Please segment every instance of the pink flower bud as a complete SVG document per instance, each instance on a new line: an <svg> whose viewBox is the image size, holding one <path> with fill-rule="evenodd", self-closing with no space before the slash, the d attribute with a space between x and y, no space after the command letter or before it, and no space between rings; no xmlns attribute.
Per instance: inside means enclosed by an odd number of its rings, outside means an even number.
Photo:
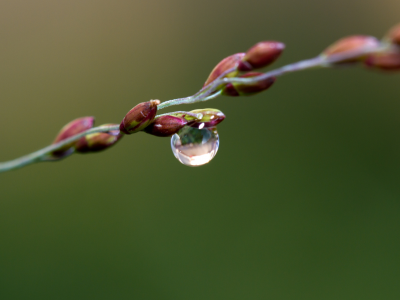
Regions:
<svg viewBox="0 0 400 300"><path fill-rule="evenodd" d="M360 50L377 48L380 46L380 42L376 38L371 36L355 35L356 36L351 36L343 38L339 40L330 46L325 50L322 53L323 56L327 57L343 53ZM354 62L365 59L366 55L362 53L360 56L355 58L340 62L341 63L345 63Z"/></svg>
<svg viewBox="0 0 400 300"><path fill-rule="evenodd" d="M286 46L283 43L275 41L264 41L258 43L248 50L237 68L241 71L250 71L254 69L257 69L265 67L269 65L273 62L280 56Z"/></svg>
<svg viewBox="0 0 400 300"><path fill-rule="evenodd" d="M367 57L364 63L369 67L373 67L384 70L400 70L400 51L390 51L392 52L382 53L378 53L370 55Z"/></svg>
<svg viewBox="0 0 400 300"><path fill-rule="evenodd" d="M201 119L197 119L190 115L184 115L184 118L189 122L188 126L198 128L200 129L214 127L220 123L225 119L225 116L222 111L215 109L209 108L205 108L207 109L199 109L191 111L192 114L200 114L202 115Z"/></svg>
<svg viewBox="0 0 400 300"><path fill-rule="evenodd" d="M188 124L188 121L181 117L169 115L165 115L163 116L157 117L151 124L146 127L143 131L149 134L154 135L160 137L166 137L171 136L176 133L186 125Z"/></svg>
<svg viewBox="0 0 400 300"><path fill-rule="evenodd" d="M94 117L83 117L74 120L65 125L60 131L56 137L53 143L54 144L59 142L70 137L87 130L93 127L94 123Z"/></svg>
<svg viewBox="0 0 400 300"><path fill-rule="evenodd" d="M122 138L123 134L118 130L115 130L108 133L104 132L89 134L82 138L76 143L75 147L76 151L81 153L96 152L104 150L112 146L116 143ZM115 124L105 124L101 126L111 125L113 126L117 124Z"/></svg>
<svg viewBox="0 0 400 300"><path fill-rule="evenodd" d="M217 64L212 71L206 81L204 85L205 86L212 82L217 78L223 73L228 70L233 68L237 69L238 66L243 57L244 57L245 53L238 53L227 57ZM237 75L238 71L236 70L226 75L225 77L233 77Z"/></svg>
<svg viewBox="0 0 400 300"><path fill-rule="evenodd" d="M55 144L73 136L80 133L92 128L94 124L94 117L83 117L74 120L64 126L58 134L54 140L53 144ZM73 146L78 142L75 141L50 154L45 160L55 160L60 159L67 156L73 152Z"/></svg>
<svg viewBox="0 0 400 300"><path fill-rule="evenodd" d="M135 133L142 130L148 126L155 117L157 112L157 107L160 103L160 100L151 100L147 102L140 103L131 109L126 115L122 121L120 125L120 130L126 134L130 134Z"/></svg>
<svg viewBox="0 0 400 300"><path fill-rule="evenodd" d="M229 83L225 86L223 90L223 94L229 96L247 96L255 94L263 91L269 88L276 81L276 77L270 77L260 81L252 83L244 84L246 83ZM239 76L241 78L245 78L258 76L264 73L250 72Z"/></svg>

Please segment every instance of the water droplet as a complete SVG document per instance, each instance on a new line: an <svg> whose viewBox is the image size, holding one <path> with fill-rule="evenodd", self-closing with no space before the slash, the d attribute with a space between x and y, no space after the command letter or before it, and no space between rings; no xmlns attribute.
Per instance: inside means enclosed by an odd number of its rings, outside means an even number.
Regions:
<svg viewBox="0 0 400 300"><path fill-rule="evenodd" d="M219 137L216 128L207 128L199 129L186 126L177 133L173 135L171 139L171 148L176 158L183 164L189 166L201 166L211 161L217 153L219 146Z"/></svg>

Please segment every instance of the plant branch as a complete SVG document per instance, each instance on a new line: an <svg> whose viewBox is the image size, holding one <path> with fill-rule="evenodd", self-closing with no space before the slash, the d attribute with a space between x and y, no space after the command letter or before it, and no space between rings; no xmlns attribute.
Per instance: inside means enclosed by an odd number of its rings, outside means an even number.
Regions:
<svg viewBox="0 0 400 300"><path fill-rule="evenodd" d="M58 143L50 145L46 147L35 152L29 154L25 156L6 162L0 163L0 173L14 169L20 168L27 165L37 162L42 161L45 157L47 155L55 151L60 149L65 146L89 134L101 132L106 132L114 130L119 130L119 125L115 126L101 126L93 128L73 136L67 139L63 140Z"/></svg>
<svg viewBox="0 0 400 300"><path fill-rule="evenodd" d="M196 103L213 99L222 94L221 85L225 85L229 83L240 83L247 84L256 83L271 77L276 77L281 76L287 73L295 72L310 69L326 67L333 67L335 63L343 62L353 58L357 58L363 55L387 50L390 46L385 43L378 47L363 48L355 51L349 51L338 54L332 55L328 57L320 55L314 58L290 64L254 77L241 78L235 77L223 78L228 74L236 70L235 67L224 72L215 80L193 95L185 98L180 98L166 101L158 105L157 109L160 110L175 105ZM106 132L114 130L119 130L119 125L113 126L102 126L93 128L51 145L25 156L6 162L0 163L0 172L3 172L22 167L36 162L43 161L47 156L53 152L61 149L65 146L89 134L101 132ZM71 153L75 151L71 148Z"/></svg>

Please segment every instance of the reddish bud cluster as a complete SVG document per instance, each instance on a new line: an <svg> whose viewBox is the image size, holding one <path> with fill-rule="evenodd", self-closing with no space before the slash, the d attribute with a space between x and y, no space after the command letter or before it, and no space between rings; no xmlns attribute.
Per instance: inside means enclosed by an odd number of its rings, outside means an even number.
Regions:
<svg viewBox="0 0 400 300"><path fill-rule="evenodd" d="M96 152L104 150L112 146L120 140L124 135L118 130L114 130L109 132L101 132L97 133L89 134L82 138L78 140L75 146L76 151L80 153ZM118 124L104 124L101 126L114 126Z"/></svg>
<svg viewBox="0 0 400 300"><path fill-rule="evenodd" d="M51 153L43 160L57 160L65 157L71 154L75 151L83 153L86 152L94 152L103 150L115 144L122 136L119 130L115 130L108 133L95 133L87 135L79 139L64 146L60 149ZM83 117L74 120L64 126L54 140L53 145L67 139L94 127L94 117ZM107 125L117 125L115 124L104 124Z"/></svg>
<svg viewBox="0 0 400 300"><path fill-rule="evenodd" d="M383 70L400 70L400 23L391 29L386 35L384 39L384 43L382 43L372 36L365 36L359 35L346 37L338 41L326 49L322 54L323 56L328 57L343 53L355 51L355 52L360 51L361 54L358 57L341 61L335 64L363 61L366 66ZM362 49L368 49L371 54L362 54Z"/></svg>
<svg viewBox="0 0 400 300"><path fill-rule="evenodd" d="M94 117L83 117L74 120L65 125L60 131L53 142L55 144L87 130L92 128L94 124ZM73 146L77 143L75 141L64 146L60 149L51 153L51 155L47 158L50 160L54 160L63 158L74 152Z"/></svg>
<svg viewBox="0 0 400 300"><path fill-rule="evenodd" d="M240 71L249 71L265 67L274 62L282 53L285 47L283 43L275 41L264 41L258 43L252 47L245 53L238 53L227 57L217 64L210 74L204 85L205 86L217 79L222 74L232 69L232 71L225 75L225 77L233 77L238 75ZM215 89L222 89L223 94L231 96L251 95L268 89L274 82L276 78L268 78L259 82L249 84L239 83L230 83L225 86L221 85ZM254 77L262 74L253 72L238 76L242 78Z"/></svg>
<svg viewBox="0 0 400 300"><path fill-rule="evenodd" d="M140 103L131 109L126 115L122 121L120 125L120 130L126 134L130 134L138 132L142 130L148 126L152 122L156 115L157 111L157 107L160 103L160 100L151 100L147 102Z"/></svg>
<svg viewBox="0 0 400 300"><path fill-rule="evenodd" d="M379 47L380 43L376 38L371 36L355 35L356 36L351 36L343 38L339 40L330 46L325 50L322 53L323 56L328 57L348 52L361 50L366 48L370 48ZM363 54L358 57L344 61L339 62L343 63L356 62L365 59L366 55Z"/></svg>

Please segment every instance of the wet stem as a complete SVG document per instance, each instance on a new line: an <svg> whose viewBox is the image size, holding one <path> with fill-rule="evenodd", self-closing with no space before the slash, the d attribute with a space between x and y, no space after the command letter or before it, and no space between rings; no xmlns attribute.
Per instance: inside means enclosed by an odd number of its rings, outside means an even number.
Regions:
<svg viewBox="0 0 400 300"><path fill-rule="evenodd" d="M224 76L236 70L234 68L228 70L223 73L215 80L193 95L185 98L180 98L166 101L158 105L157 111L171 106L183 104L189 104L206 101L216 98L222 94L221 86L231 83L253 84L271 77L276 77L281 76L287 73L317 68L330 67L334 67L334 63L345 61L352 58L356 58L362 55L386 50L387 45L380 48L375 47L369 48L365 48L355 51L349 51L327 57L321 56L287 65L277 69L267 72L255 77L240 78L236 77L227 78ZM0 163L0 172L4 172L22 167L33 163L42 161L47 155L89 134L101 132L108 132L114 130L119 130L119 125L113 126L101 126L93 128L66 139L24 156L7 162ZM174 113L188 113L179 111ZM168 113L162 115L174 114Z"/></svg>

